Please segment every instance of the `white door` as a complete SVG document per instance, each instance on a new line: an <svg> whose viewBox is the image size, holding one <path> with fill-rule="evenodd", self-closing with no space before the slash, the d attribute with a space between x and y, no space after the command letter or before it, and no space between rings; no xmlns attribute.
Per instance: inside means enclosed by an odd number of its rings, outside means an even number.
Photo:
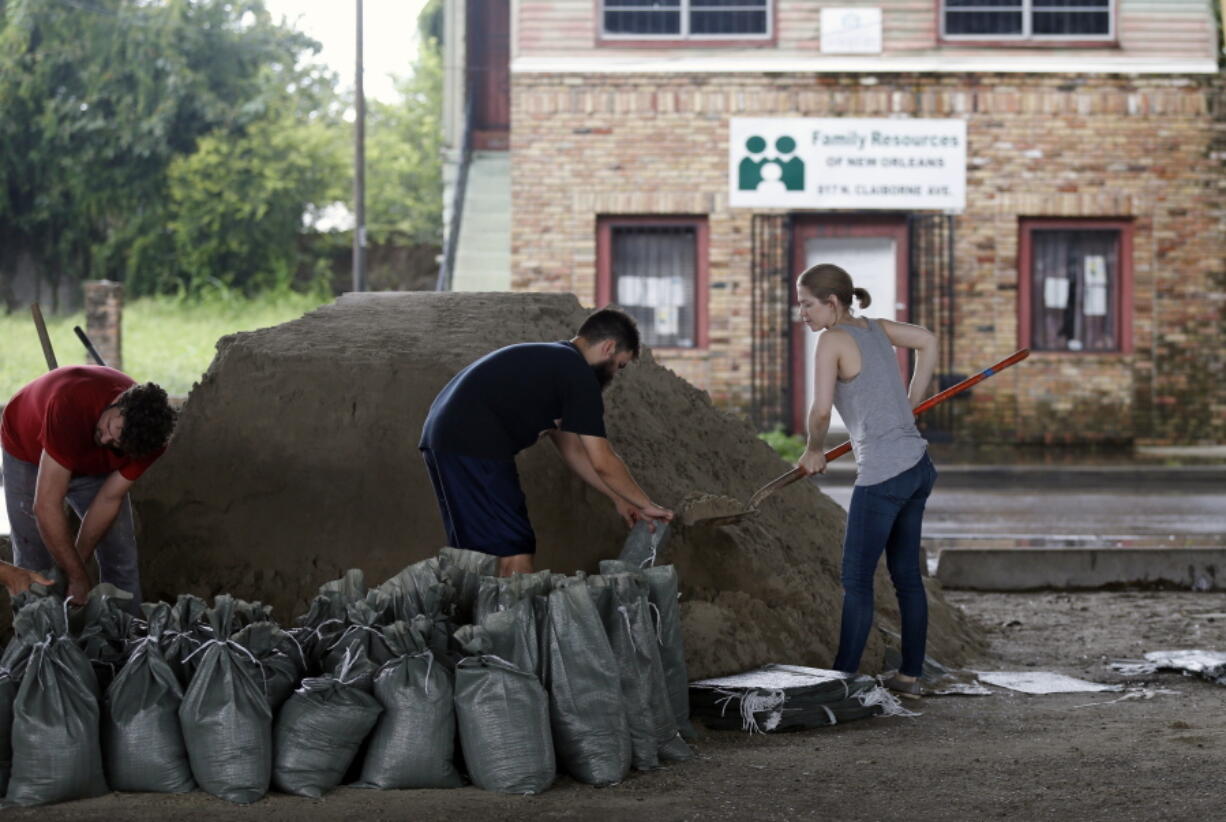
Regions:
<svg viewBox="0 0 1226 822"><path fill-rule="evenodd" d="M868 291L872 301L870 307L861 315L875 318L896 319L901 306L897 303L896 241L889 237L818 237L805 240L806 267L821 263L831 263L844 269L850 274L855 285ZM817 335L805 326L805 413L812 404L814 393L814 354ZM847 428L835 410L832 414L830 430L837 433L846 433ZM853 298L853 306L859 314L858 303Z"/></svg>

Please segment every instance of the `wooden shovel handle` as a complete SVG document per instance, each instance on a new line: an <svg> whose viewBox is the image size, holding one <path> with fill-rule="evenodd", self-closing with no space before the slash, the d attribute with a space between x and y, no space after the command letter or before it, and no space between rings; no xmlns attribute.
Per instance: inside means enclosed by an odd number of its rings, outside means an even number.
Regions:
<svg viewBox="0 0 1226 822"><path fill-rule="evenodd" d="M915 407L914 412L917 416L925 411L958 394L998 372L1027 358L1031 349L1021 349L1003 360L925 400ZM750 500L749 507L755 510L761 502L776 491L804 478L806 474L802 468L796 467L769 482L756 492ZM825 460L829 462L846 454L851 450L851 442L847 441L825 453Z"/></svg>
<svg viewBox="0 0 1226 822"><path fill-rule="evenodd" d="M55 370L58 366L40 306L38 302L31 303L31 312L38 336L42 347L48 370Z"/></svg>

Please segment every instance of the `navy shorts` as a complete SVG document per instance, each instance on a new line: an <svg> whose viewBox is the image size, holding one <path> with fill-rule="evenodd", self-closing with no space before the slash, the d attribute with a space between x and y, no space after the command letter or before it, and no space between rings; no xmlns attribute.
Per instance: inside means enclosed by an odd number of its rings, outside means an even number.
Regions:
<svg viewBox="0 0 1226 822"><path fill-rule="evenodd" d="M422 448L422 453L438 502L449 546L473 550L500 557L535 553L536 538L528 517L525 496L520 486L515 460L488 459L464 456Z"/></svg>

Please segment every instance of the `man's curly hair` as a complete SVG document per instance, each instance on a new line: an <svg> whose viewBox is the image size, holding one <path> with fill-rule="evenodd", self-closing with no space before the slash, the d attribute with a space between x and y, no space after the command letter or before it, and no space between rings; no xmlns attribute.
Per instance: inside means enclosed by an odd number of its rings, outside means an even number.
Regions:
<svg viewBox="0 0 1226 822"><path fill-rule="evenodd" d="M169 405L166 392L154 382L132 385L118 397L112 405L122 412L124 421L118 444L120 450L127 456L140 458L164 447L172 434L176 420L176 413Z"/></svg>

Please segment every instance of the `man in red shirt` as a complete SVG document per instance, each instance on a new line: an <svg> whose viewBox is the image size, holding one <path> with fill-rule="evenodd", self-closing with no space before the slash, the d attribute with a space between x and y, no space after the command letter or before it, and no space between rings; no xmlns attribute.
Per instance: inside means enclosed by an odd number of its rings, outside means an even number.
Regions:
<svg viewBox="0 0 1226 822"><path fill-rule="evenodd" d="M174 427L175 413L169 406L165 391L153 383L139 385L121 371L99 366L72 366L55 369L25 386L6 404L0 425L5 497L12 533L14 564L36 572L58 565L68 578L68 596L83 605L91 583L86 564L96 552L100 579L133 594L133 608L138 610L141 597L132 510L127 490L162 453ZM65 500L82 519L74 540L64 508Z"/></svg>

